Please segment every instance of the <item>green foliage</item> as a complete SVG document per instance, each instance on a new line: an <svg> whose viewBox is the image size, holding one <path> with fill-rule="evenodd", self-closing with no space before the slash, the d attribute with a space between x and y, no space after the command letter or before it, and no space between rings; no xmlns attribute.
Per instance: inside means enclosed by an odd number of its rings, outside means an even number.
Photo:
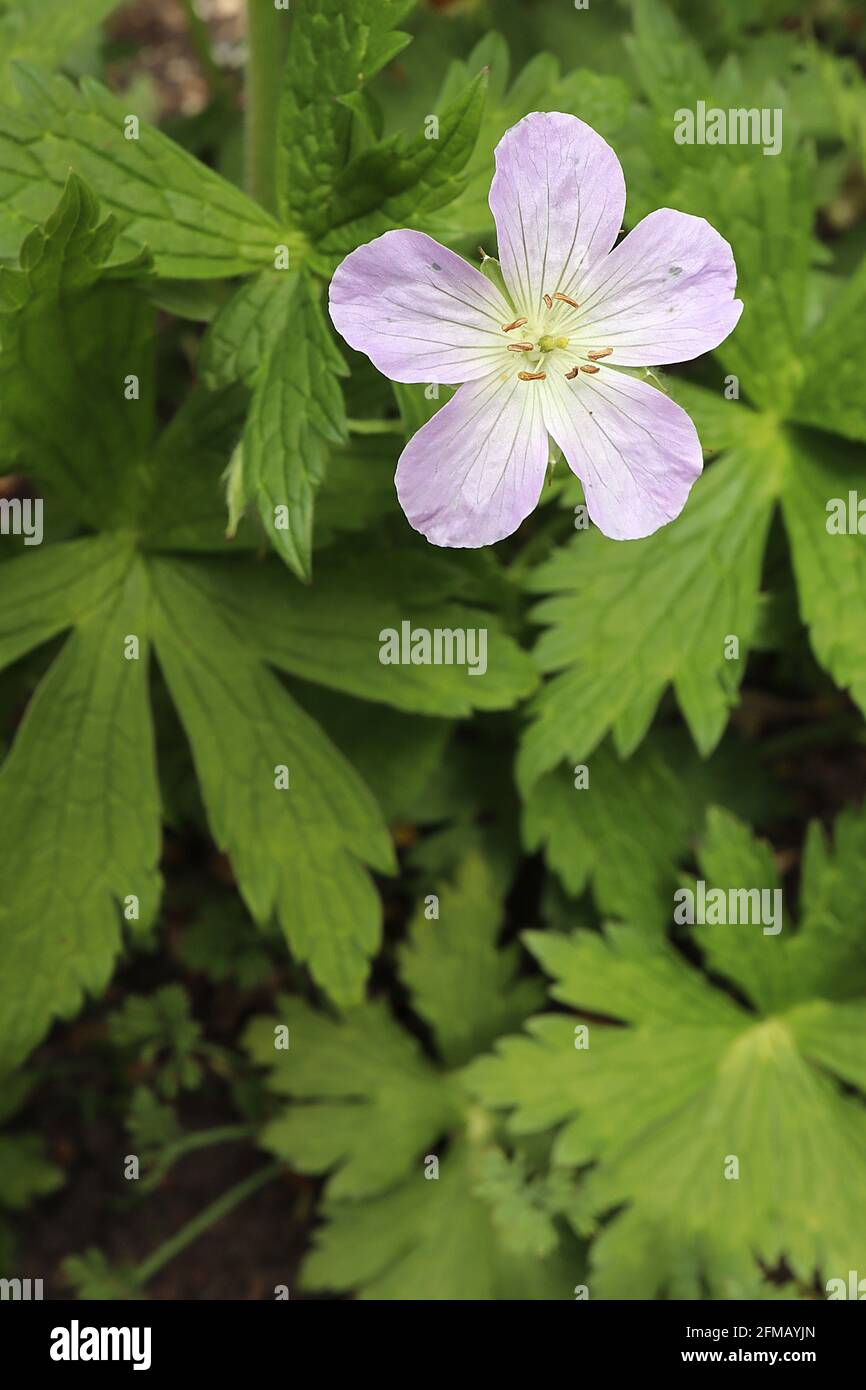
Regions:
<svg viewBox="0 0 866 1390"><path fill-rule="evenodd" d="M339 379L347 370L331 339L315 290L306 277L273 272L247 281L215 318L202 354L202 369L208 385L214 389L239 379L254 388L241 446L243 499L257 503L265 529L276 550L300 579L310 579L314 496L324 478L327 445L346 442L345 414Z"/></svg>
<svg viewBox="0 0 866 1390"><path fill-rule="evenodd" d="M157 1087L164 1096L173 1097L182 1089L195 1089L203 1079L199 1056L203 1050L200 1025L192 1018L189 1000L181 986L165 986L151 996L129 995L121 1008L109 1017L109 1038L116 1048L147 1067L158 1066Z"/></svg>
<svg viewBox="0 0 866 1390"><path fill-rule="evenodd" d="M234 978L243 990L263 983L271 973L274 964L266 946L274 943L270 937L267 941L251 934L246 914L236 906L233 900L220 898L204 904L193 921L185 930L179 948L180 957L189 970L203 973L216 983Z"/></svg>
<svg viewBox="0 0 866 1390"><path fill-rule="evenodd" d="M299 959L306 962L340 1002L353 1002L360 994L368 959L379 941L379 905L364 863L387 873L392 866L391 848L372 798L355 773L258 658L256 649L240 641L216 605L202 598L197 567L169 558L153 562L154 636L160 663L189 740L216 844L229 853L252 915L266 921L275 912ZM229 570L216 578L229 589L233 578Z"/></svg>
<svg viewBox="0 0 866 1390"><path fill-rule="evenodd" d="M36 1199L56 1191L63 1181L63 1173L46 1156L44 1143L40 1135L28 1131L8 1130L0 1133L0 1277L7 1277L14 1272L15 1233L10 1217L29 1208ZM0 1083L0 1125L6 1126L10 1120L15 1120L28 1098L34 1082L33 1078L22 1072Z"/></svg>
<svg viewBox="0 0 866 1390"><path fill-rule="evenodd" d="M172 1107L159 1099L155 1091L144 1085L135 1087L128 1112L126 1126L131 1140L136 1146L136 1152L146 1157L159 1153L179 1138L181 1132L178 1120ZM131 1018L127 1001L126 1016L116 1015L112 1027L112 1036L116 1038L118 1032L129 1034L131 1025L141 1024L140 1033L144 1035L145 1042L154 1052L160 1045L162 1019L154 1020L156 1026L151 1032L148 1028L148 1020Z"/></svg>
<svg viewBox="0 0 866 1390"><path fill-rule="evenodd" d="M14 0L4 5L0 20L0 51L3 63L2 74L4 101L12 104L15 100L15 91L9 80L10 66L13 62L29 61L51 66L66 62L78 43L104 20L117 5L117 0L79 0L72 6L65 0Z"/></svg>
<svg viewBox="0 0 866 1390"><path fill-rule="evenodd" d="M783 1260L802 1285L850 1267L865 1234L857 1192L863 1181L864 1109L848 1088L862 1086L866 1016L857 900L840 884L856 873L866 818L862 813L842 823L834 862L816 828L804 866L799 929L767 935L758 923L706 925L695 929L711 978L677 950L643 930L641 922L566 937L532 932L526 942L553 979L552 997L582 1015L620 1023L591 1022L586 1048L576 1046L574 1015L546 1014L530 1021L527 1036L501 1041L495 1058L479 1060L470 1070L469 1083L484 1104L513 1109L512 1129L522 1135L558 1126L553 1161L566 1168L594 1163L583 1184L583 1199L600 1219L620 1207L593 1244L592 1287L603 1297L650 1297L675 1287L686 1266L717 1292L733 1274L747 1275L752 1257L771 1270ZM733 816L713 813L699 864L708 890L746 884L772 891L777 885L771 856ZM651 1234L664 1236L651 1267L639 1251ZM723 979L748 998L748 1009L719 986ZM808 1210L821 1211L820 1225L802 1219Z"/></svg>
<svg viewBox="0 0 866 1390"><path fill-rule="evenodd" d="M140 926L151 920L158 900L159 804L144 662L122 658L127 634L141 632L147 589L140 562L115 542L84 540L70 543L86 585L80 585L79 607L69 612L70 591L56 588L67 561L61 546L8 562L12 585L4 587L3 634L20 651L73 624L74 632L38 689L0 774L0 805L3 823L19 827L8 847L0 945L0 1059L8 1067L36 1045L53 1016L68 1016L81 1006L84 990L101 991L108 983L121 936L117 904L135 898ZM14 580L25 568L40 598L36 625L22 637L16 628L21 618L14 603Z"/></svg>
<svg viewBox="0 0 866 1390"><path fill-rule="evenodd" d="M0 121L0 192L3 210L0 216L0 255L11 256L33 223L48 217L71 168L92 186L103 205L116 214L124 234L119 252L132 244L149 248L160 275L181 278L206 278L252 272L273 264L275 245L286 241L279 227L263 209L156 129L141 121L138 139L125 137L126 104L91 79L84 79L79 90L63 78L48 79L40 69L20 64L18 68L22 107L3 112Z"/></svg>
<svg viewBox="0 0 866 1390"><path fill-rule="evenodd" d="M688 508L674 523L647 539L623 545L594 532L576 537L533 572L527 582L532 591L550 594L533 613L548 628L535 651L540 668L554 674L533 703L534 720L521 746L519 770L526 786L565 757L577 763L589 755L610 729L620 756L628 756L645 736L663 692L671 682L699 750L707 756L721 737L745 670L745 653L755 621L763 548L771 513L775 475L771 459L752 436L746 436L695 484ZM729 633L740 638L740 658L726 659L725 640Z"/></svg>
<svg viewBox="0 0 866 1390"><path fill-rule="evenodd" d="M471 1105L453 1065L467 1060L497 1034L507 1017L519 1018L539 999L533 983L514 980L514 951L497 952L494 944L501 913L492 881L481 860L469 859L454 887L439 890L439 918L428 918L420 908L399 968L418 1014L430 1025L441 1063L426 1057L417 1041L379 1001L371 1001L336 1022L296 999L285 998L278 1017L255 1019L246 1037L252 1057L269 1068L269 1088L296 1101L278 1113L261 1133L265 1147L305 1171L329 1175L325 1205L328 1224L317 1234L316 1249L306 1265L305 1284L312 1289L361 1285L364 1297L417 1299L569 1296L571 1276L563 1259L552 1259L559 1240L548 1224L559 1207L550 1197L534 1202L548 1217L543 1237L530 1226L516 1253L501 1210L506 1199L490 1168L494 1130L490 1117ZM480 911L483 915L478 939L466 926ZM447 1134L448 1150L439 1163L437 1152ZM514 1176L511 1188L526 1186Z"/></svg>
<svg viewBox="0 0 866 1390"><path fill-rule="evenodd" d="M103 1238L62 1265L78 1298L134 1298L163 1263L284 1165L310 1233L302 1289L383 1299L571 1299L585 1280L593 1298L804 1298L862 1263L866 993L862 715L866 710L866 569L863 520L866 91L848 4L791 26L785 2L651 0L589 9L503 3L450 16L406 0L297 0L265 86L240 91L193 34L213 96L203 113L157 126L135 116L137 84L118 94L100 26L109 0L0 2L0 820L5 830L0 922L0 1265L11 1270L18 1215L61 1184L29 1105L37 1077L77 1085L83 1042L63 1027L114 981L110 1007L78 1025L123 1089L110 1099L86 1078L76 1100L83 1115L108 1109L148 1168L137 1198L210 1143L255 1141L275 1157L133 1268ZM335 337L327 310L328 279L345 254L393 227L416 227L496 269L488 193L496 141L530 110L571 111L611 142L627 174L626 228L659 206L704 217L732 243L744 313L734 333L705 360L645 376L692 415L706 464L681 517L645 540L621 544L573 526L583 494L556 450L538 511L508 542L478 554L433 548L404 524L392 484L399 451L453 394L389 382ZM676 114L697 105L782 112L782 145L678 143ZM782 928L680 920L675 904L705 890L785 897ZM409 629L485 632L487 668L384 659ZM33 550L7 523L19 498L44 501L44 536ZM275 156L239 185L240 112ZM188 1126L186 1110L226 1104L243 1122Z"/></svg>
<svg viewBox="0 0 866 1390"><path fill-rule="evenodd" d="M63 1272L67 1283L73 1287L78 1298L85 1301L127 1301L142 1298L134 1280L135 1270L129 1266L111 1266L104 1253L93 1247L78 1255L68 1256L63 1263Z"/></svg>
<svg viewBox="0 0 866 1390"><path fill-rule="evenodd" d="M723 795L728 805L741 805L757 818L768 809L760 775L752 765L746 748L730 740L707 762L702 762L679 735L661 730L645 740L634 756L622 761L608 743L599 748L589 763L571 769L560 767L537 781L524 800L523 838L527 850L544 849L547 865L557 874L570 896L580 896L590 881L600 913L665 928L670 915L666 905L677 882L676 863L686 851L711 801Z"/></svg>
<svg viewBox="0 0 866 1390"><path fill-rule="evenodd" d="M411 41L408 35L395 28L412 8L413 0L354 0L349 15L340 0L312 0L300 9L292 29L281 103L278 178L283 213L318 231L335 220L331 208L350 145L355 121L365 121L364 85Z"/></svg>
<svg viewBox="0 0 866 1390"><path fill-rule="evenodd" d="M104 989L122 939L115 903L123 904L127 922L147 926L158 900L159 806L146 675L151 642L188 735L215 838L231 855L242 893L257 920L276 914L298 957L341 1002L356 1002L379 937L380 905L362 864L388 873L394 860L376 805L358 777L262 662L407 709L461 714L475 705L506 705L531 684L530 666L511 640L494 624L491 643L497 676L487 685L452 667L399 668L393 680L379 662L377 633L403 618L385 579L359 557L351 574L353 610L340 607L345 569L317 590L293 597L276 570L221 561L211 566L158 555L151 549L215 547L213 490L235 404L226 400L225 421L203 420L204 402L193 394L160 439L153 440L153 368L142 366L143 396L126 402L96 329L108 309L125 336L113 355L144 339L137 301L128 283L100 270L111 250L112 224L100 222L92 195L73 177L53 218L25 244L21 268L4 279L13 327L3 340L11 413L4 425L10 464L39 429L52 428L35 469L82 519L109 532L13 559L6 567L0 623L0 651L7 662L72 626L74 635L40 686L0 777L0 804L25 830L11 847L11 899L4 904L4 1019L0 1056L11 1062L35 1044L51 1018L79 1008L83 992ZM485 620L480 611L448 606L449 594L466 585L456 565L413 559L407 563L405 597L414 594L426 618L442 626ZM54 385L82 426L70 434L69 416L46 414L27 387L35 350L54 368ZM183 526L166 536L164 488L180 459L189 470L191 449L200 472L183 497ZM81 325L76 351L85 371L98 353L103 409L81 394L77 363L62 351L59 323ZM314 623L336 623L333 638L364 647L360 658L335 663ZM229 334L214 351L217 373L246 375L245 359L227 369ZM60 916L66 924L58 952L53 924ZM289 787L278 788L280 768L288 768ZM259 619L249 630L250 604Z"/></svg>
<svg viewBox="0 0 866 1390"><path fill-rule="evenodd" d="M464 171L475 149L485 104L485 77L475 73L435 114L439 123L435 138L424 128L415 135L382 137L379 112L366 84L409 43L409 36L395 28L412 7L412 0L356 0L349 15L339 0L307 0L292 26L280 110L277 161L278 200L284 220L302 229L310 243L309 262L320 271L329 272L348 251L392 228L411 225L427 229L431 215L455 199L467 183Z"/></svg>

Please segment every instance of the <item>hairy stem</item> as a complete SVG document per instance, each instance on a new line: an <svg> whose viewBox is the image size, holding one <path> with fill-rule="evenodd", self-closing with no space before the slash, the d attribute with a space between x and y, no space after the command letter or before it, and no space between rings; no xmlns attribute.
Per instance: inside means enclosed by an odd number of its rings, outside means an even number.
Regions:
<svg viewBox="0 0 866 1390"><path fill-rule="evenodd" d="M275 1163L258 1170L222 1195L195 1217L140 1264L134 1273L133 1280L137 1287L142 1287L165 1265L207 1230L281 1172L282 1164Z"/></svg>
<svg viewBox="0 0 866 1390"><path fill-rule="evenodd" d="M255 1132L252 1126L236 1124L194 1131L183 1136L164 1150L153 1170L138 1187L139 1193L151 1191L160 1184L172 1165L186 1154L201 1148L250 1137Z"/></svg>
<svg viewBox="0 0 866 1390"><path fill-rule="evenodd" d="M288 11L276 9L271 0L247 0L247 45L245 136L245 174L247 191L271 213L277 212L276 181L276 155L278 139L278 112L284 60L288 35Z"/></svg>

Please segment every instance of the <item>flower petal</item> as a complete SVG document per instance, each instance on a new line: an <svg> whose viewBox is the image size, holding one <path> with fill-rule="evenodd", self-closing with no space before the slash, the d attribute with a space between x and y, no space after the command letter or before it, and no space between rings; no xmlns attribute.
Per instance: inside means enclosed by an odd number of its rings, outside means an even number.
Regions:
<svg viewBox="0 0 866 1390"><path fill-rule="evenodd" d="M545 425L581 481L590 518L606 536L620 541L648 536L681 513L693 483L702 471L702 451L695 426L684 410L653 386L620 373L603 369L598 375L567 381L564 376L548 374L544 403Z"/></svg>
<svg viewBox="0 0 866 1390"><path fill-rule="evenodd" d="M588 329L594 346L614 348L613 363L626 366L643 366L687 361L718 346L733 330L742 312L742 302L733 298L737 276L731 246L705 219L669 209L659 209L642 220L600 265L596 265L581 285L581 341L586 341Z"/></svg>
<svg viewBox="0 0 866 1390"><path fill-rule="evenodd" d="M424 233L408 230L390 231L350 253L336 270L330 286L330 311L335 327L350 346L365 353L381 373L398 382L459 383L488 375L506 355L508 339L501 330L515 316L500 291L471 265Z"/></svg>
<svg viewBox="0 0 866 1390"><path fill-rule="evenodd" d="M496 147L496 171L491 186L489 202L496 223L499 257L505 280L520 313L533 314L540 308L543 293L571 293L588 266L611 249L621 228L625 205L625 182L617 154L597 132L576 117L556 112L529 114L508 131Z"/></svg>
<svg viewBox="0 0 866 1390"><path fill-rule="evenodd" d="M411 525L435 545L472 548L491 544L513 533L537 503L544 480L549 453L538 382L523 382L513 373L504 380L499 372L481 381L465 384L409 442L399 458L395 482L400 503Z"/></svg>

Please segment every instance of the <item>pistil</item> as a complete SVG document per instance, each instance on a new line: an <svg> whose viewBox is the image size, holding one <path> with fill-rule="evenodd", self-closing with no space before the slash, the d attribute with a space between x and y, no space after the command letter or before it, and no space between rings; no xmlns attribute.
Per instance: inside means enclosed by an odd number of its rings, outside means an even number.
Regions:
<svg viewBox="0 0 866 1390"><path fill-rule="evenodd" d="M569 343L569 339L564 336L557 336L546 334L539 338L539 347L542 352L551 352L555 349L563 349L568 347Z"/></svg>

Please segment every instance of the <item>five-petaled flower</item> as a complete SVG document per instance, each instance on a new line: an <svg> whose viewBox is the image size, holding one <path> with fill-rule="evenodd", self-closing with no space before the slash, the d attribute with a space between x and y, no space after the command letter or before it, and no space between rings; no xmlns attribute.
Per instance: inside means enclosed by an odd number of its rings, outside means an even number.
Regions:
<svg viewBox="0 0 866 1390"><path fill-rule="evenodd" d="M503 287L425 234L409 230L391 231L352 252L336 270L330 289L330 315L342 337L395 382L461 384L456 393L410 440L400 458L395 479L399 500L410 523L436 545L474 548L509 536L536 506L546 476L551 435L582 484L590 517L607 536L621 540L647 536L680 514L703 461L694 424L680 407L649 383L616 369L687 361L719 345L735 327L743 306L734 296L736 270L730 245L703 219L666 208L650 213L617 245L625 208L625 183L618 157L597 132L574 116L555 112L530 114L509 130L498 145L491 193Z"/></svg>

